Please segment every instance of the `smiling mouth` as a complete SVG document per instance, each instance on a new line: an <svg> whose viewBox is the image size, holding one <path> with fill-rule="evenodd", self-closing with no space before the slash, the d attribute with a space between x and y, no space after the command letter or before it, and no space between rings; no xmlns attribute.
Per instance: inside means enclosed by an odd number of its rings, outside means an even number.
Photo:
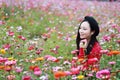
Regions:
<svg viewBox="0 0 120 80"><path fill-rule="evenodd" d="M84 36L84 34L79 35L82 36Z"/></svg>

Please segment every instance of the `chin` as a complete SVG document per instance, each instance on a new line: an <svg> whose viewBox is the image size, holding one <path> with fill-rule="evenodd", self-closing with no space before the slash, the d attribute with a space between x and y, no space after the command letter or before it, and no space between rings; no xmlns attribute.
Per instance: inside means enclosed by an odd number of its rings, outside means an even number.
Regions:
<svg viewBox="0 0 120 80"><path fill-rule="evenodd" d="M87 39L83 37L82 37L79 39Z"/></svg>

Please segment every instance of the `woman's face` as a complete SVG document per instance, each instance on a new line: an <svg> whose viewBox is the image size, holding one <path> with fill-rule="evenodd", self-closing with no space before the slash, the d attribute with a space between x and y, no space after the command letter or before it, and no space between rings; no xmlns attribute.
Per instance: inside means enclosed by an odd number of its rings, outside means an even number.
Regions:
<svg viewBox="0 0 120 80"><path fill-rule="evenodd" d="M82 22L79 30L81 40L82 39L87 39L91 38L91 35L95 32L91 31L90 26L90 25L87 21L83 21L85 22Z"/></svg>

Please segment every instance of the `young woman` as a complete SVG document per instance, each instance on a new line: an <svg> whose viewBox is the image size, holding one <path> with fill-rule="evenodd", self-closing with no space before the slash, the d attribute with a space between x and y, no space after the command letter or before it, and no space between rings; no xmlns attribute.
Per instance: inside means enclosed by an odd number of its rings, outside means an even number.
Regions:
<svg viewBox="0 0 120 80"><path fill-rule="evenodd" d="M89 16L85 16L84 20L82 21L78 29L78 31L76 39L76 43L78 52L77 55L79 59L83 59L81 63L83 65L83 69L87 69L96 68L96 66L98 66L101 56L100 49L101 51L101 47L96 37L98 36L99 32L99 27L97 22L93 17Z"/></svg>

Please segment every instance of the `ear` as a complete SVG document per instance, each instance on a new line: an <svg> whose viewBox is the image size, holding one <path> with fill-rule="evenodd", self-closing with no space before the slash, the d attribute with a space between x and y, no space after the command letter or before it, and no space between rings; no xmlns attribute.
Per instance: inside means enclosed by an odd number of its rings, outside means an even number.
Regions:
<svg viewBox="0 0 120 80"><path fill-rule="evenodd" d="M91 34L92 35L96 32L94 31L92 31Z"/></svg>

